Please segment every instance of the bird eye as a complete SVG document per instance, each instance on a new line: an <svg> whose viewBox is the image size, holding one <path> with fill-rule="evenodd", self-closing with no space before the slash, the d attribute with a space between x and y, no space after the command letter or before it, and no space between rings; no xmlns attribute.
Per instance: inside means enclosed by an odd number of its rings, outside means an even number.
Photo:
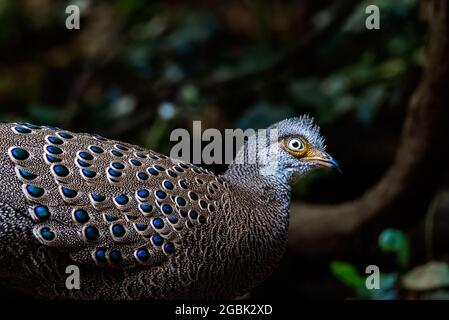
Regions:
<svg viewBox="0 0 449 320"><path fill-rule="evenodd" d="M288 148L293 151L299 151L303 149L304 147L304 146L301 140L296 138L292 138L294 139L289 140L288 144Z"/></svg>

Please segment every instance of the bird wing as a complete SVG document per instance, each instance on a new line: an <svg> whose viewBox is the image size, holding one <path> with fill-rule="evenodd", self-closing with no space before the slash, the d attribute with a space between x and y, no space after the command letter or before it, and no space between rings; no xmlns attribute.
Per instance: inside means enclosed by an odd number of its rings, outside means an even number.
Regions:
<svg viewBox="0 0 449 320"><path fill-rule="evenodd" d="M65 250L77 262L94 262L98 265L128 267L139 265L158 265L181 250L183 235L207 223L214 211L219 210L220 201L228 186L222 178L205 169L169 158L161 154L132 145L106 139L97 135L74 133L51 127L40 127L26 123L2 124L3 145L8 144L8 153L27 202L28 213L36 223L32 232L40 243Z"/></svg>

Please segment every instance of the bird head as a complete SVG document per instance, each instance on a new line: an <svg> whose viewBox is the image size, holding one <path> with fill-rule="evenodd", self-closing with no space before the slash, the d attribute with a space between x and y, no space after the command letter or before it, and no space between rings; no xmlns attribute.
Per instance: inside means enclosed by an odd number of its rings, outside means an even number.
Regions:
<svg viewBox="0 0 449 320"><path fill-rule="evenodd" d="M262 175L274 175L289 182L294 182L299 178L316 169L323 168L334 168L339 170L336 160L325 151L325 146L324 139L320 133L319 127L314 123L313 118L306 116L289 118L274 124L262 132L258 132L249 138L246 144L247 156L245 163L249 159L255 161ZM267 157L260 156L268 154Z"/></svg>
<svg viewBox="0 0 449 320"><path fill-rule="evenodd" d="M276 129L278 132L278 138L277 145L279 162L278 167L281 172L287 172L294 180L310 172L315 169L324 168L333 168L340 171L337 161L326 152L325 140L321 134L319 128L314 122L313 118L306 116L286 119L271 126L269 129Z"/></svg>

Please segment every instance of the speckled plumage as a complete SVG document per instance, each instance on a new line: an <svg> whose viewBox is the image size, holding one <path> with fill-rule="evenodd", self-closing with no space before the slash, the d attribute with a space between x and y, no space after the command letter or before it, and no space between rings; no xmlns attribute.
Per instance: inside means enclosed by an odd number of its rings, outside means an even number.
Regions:
<svg viewBox="0 0 449 320"><path fill-rule="evenodd" d="M277 171L270 175L261 175L259 164L231 164L227 172L220 176L199 167L172 159L150 150L88 134L77 134L51 127L40 127L24 123L0 124L0 261L0 275L2 282L40 297L112 299L232 298L249 291L272 272L281 258L287 242L288 210L290 199L290 183L299 169L290 170L291 156L282 153ZM274 126L283 135L297 134L305 138L318 149L324 150L324 143L317 128L309 117L300 117L286 120ZM69 290L65 287L66 267L73 264L79 266L81 274L81 290Z"/></svg>

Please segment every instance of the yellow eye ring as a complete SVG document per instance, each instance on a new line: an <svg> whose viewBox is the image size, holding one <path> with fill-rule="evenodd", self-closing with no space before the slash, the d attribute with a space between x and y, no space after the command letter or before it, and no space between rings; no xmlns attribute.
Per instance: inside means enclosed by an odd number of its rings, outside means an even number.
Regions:
<svg viewBox="0 0 449 320"><path fill-rule="evenodd" d="M300 138L298 137L292 137L284 140L283 141L283 147L286 151L292 155L297 158L301 158L306 155L308 150L308 146L307 143Z"/></svg>

